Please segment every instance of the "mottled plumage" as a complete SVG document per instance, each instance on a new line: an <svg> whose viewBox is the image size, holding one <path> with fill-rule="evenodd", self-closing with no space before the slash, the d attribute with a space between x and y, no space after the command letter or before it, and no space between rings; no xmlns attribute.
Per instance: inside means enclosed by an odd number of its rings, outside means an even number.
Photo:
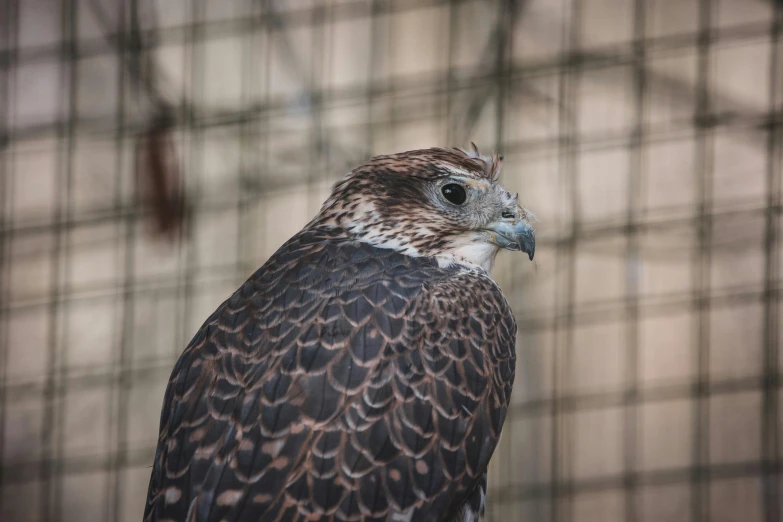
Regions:
<svg viewBox="0 0 783 522"><path fill-rule="evenodd" d="M414 162L402 155L373 160L339 184L317 218L282 247L207 319L176 364L164 399L159 439L145 512L145 521L402 521L469 522L481 519L486 495L486 469L500 435L514 380L516 325L505 298L485 269L448 250L448 221L436 222L416 190L438 180L438 168L458 165L441 157L470 158L457 150L413 152ZM417 230L387 235L410 210L431 236ZM467 174L494 184L493 172L481 158ZM383 203L384 183L392 183L399 178L392 190L406 192L406 201ZM382 181L384 160L391 169Z"/></svg>

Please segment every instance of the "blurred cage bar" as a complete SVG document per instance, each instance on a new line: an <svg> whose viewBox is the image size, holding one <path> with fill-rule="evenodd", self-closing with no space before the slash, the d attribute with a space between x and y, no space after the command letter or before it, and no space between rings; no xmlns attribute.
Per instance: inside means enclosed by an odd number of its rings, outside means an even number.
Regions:
<svg viewBox="0 0 783 522"><path fill-rule="evenodd" d="M783 6L762 0L553 0L503 1L259 0L5 0L0 3L0 517L1 521L141 520L166 380L177 357L206 316L316 212L334 180L371 155L434 146L470 144L505 154L504 184L538 215L539 245L533 266L501 253L494 275L509 297L520 327L514 403L490 471L489 522L579 522L649 521L782 522L783 514L782 280ZM156 209L142 189L152 162L136 163L155 136L167 137L166 158L177 158L169 181L175 220L165 236L156 233Z"/></svg>

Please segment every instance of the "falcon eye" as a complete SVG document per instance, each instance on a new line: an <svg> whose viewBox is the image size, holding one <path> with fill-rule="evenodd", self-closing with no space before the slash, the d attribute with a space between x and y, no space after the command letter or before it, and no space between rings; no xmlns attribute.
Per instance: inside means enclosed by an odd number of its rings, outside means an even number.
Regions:
<svg viewBox="0 0 783 522"><path fill-rule="evenodd" d="M466 201L467 195L465 190L460 184L451 183L443 186L441 190L444 197L450 202L456 205L462 205Z"/></svg>

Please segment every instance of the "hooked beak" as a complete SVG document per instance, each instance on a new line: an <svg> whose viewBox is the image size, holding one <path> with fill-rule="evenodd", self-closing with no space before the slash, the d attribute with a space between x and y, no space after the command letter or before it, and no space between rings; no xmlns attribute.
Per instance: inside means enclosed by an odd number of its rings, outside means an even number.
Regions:
<svg viewBox="0 0 783 522"><path fill-rule="evenodd" d="M488 234L492 243L502 248L513 251L521 251L527 253L532 262L535 250L535 235L533 227L523 218L514 222L510 221L501 221L494 223L487 227Z"/></svg>

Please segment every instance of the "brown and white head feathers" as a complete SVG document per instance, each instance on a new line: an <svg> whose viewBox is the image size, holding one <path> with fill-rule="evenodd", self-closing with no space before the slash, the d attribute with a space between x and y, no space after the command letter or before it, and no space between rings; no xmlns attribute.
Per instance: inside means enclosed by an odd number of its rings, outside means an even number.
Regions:
<svg viewBox="0 0 783 522"><path fill-rule="evenodd" d="M473 160L475 164L477 164L479 168L484 170L484 177L493 182L497 182L499 178L501 168L502 168L503 157L497 153L487 156L480 153L475 143L471 142L471 150L461 149L463 148L456 149L463 153L469 160Z"/></svg>
<svg viewBox="0 0 783 522"><path fill-rule="evenodd" d="M485 226L511 210L523 218L528 214L519 205L517 195L512 195L497 183L503 158L496 154L485 156L472 143L472 149L444 148L425 149L375 157L352 171L335 185L331 195L309 226L331 226L343 228L354 238L383 248L391 248L408 255L437 257L441 262L462 262L490 269L498 250L497 246L486 242ZM465 205L459 206L448 203L441 194L442 187L449 183L458 183L468 192L469 198Z"/></svg>

